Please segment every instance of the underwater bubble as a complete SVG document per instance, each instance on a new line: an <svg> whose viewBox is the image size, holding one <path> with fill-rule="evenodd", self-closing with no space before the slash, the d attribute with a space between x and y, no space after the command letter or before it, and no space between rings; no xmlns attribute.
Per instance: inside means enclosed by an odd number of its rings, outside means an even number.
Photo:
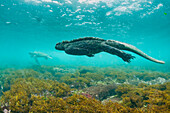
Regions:
<svg viewBox="0 0 170 113"><path fill-rule="evenodd" d="M48 10L51 12L53 12L53 10Z"/></svg>
<svg viewBox="0 0 170 113"><path fill-rule="evenodd" d="M11 24L11 22L6 22L6 24Z"/></svg>

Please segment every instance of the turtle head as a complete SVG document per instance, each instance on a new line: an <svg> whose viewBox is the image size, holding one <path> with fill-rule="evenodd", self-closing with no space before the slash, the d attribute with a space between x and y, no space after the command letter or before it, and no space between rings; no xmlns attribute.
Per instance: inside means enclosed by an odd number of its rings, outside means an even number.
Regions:
<svg viewBox="0 0 170 113"><path fill-rule="evenodd" d="M29 52L30 55L36 55L41 52L33 51L35 52Z"/></svg>
<svg viewBox="0 0 170 113"><path fill-rule="evenodd" d="M65 45L63 42L60 42L56 44L55 49L60 50L65 50L64 44Z"/></svg>

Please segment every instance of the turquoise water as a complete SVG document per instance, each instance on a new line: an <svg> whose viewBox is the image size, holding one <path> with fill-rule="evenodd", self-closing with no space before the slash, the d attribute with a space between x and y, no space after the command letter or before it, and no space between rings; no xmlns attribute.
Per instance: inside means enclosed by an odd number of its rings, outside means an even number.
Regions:
<svg viewBox="0 0 170 113"><path fill-rule="evenodd" d="M0 0L0 112L43 112L53 112L60 113L71 112L69 113L78 112L94 113L103 112L147 112L149 113L154 112L165 113L169 111L170 95L170 49L170 0ZM97 54L93 57L81 56L76 56L67 54L63 51L55 50L56 43L66 40L73 40L81 37L98 37L106 40L109 39L128 43L135 46L142 51L152 57L159 60L165 61L165 64L159 64L148 60L134 53L126 51L136 57L131 63L127 63L117 56L102 52ZM49 59L41 58L36 59L32 57L34 50L49 55Z"/></svg>
<svg viewBox="0 0 170 113"><path fill-rule="evenodd" d="M170 45L169 46L170 38L170 0L0 0L0 52L1 50L0 59L0 66L23 66L34 65L35 61L27 54L31 51L38 51L46 53L53 57L53 59L46 60L40 59L41 65L79 65L102 66L122 65L145 66L149 67L151 66L155 66L159 69L164 69L169 71L170 66L170 55L169 51ZM116 40L132 44L154 58L165 61L165 64L157 64L147 60L137 55L132 53L137 58L129 64L123 62L123 60L116 56L111 55L107 53L101 53L97 54L92 58L85 56L75 56L69 55L61 51L55 50L55 44L63 40L70 40L85 36L101 37L99 38Z"/></svg>

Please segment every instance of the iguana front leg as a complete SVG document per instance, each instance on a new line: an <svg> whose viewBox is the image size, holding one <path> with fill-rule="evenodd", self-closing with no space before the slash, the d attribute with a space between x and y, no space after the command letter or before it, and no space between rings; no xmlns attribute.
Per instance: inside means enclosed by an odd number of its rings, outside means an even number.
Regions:
<svg viewBox="0 0 170 113"><path fill-rule="evenodd" d="M120 57L126 62L130 63L131 61L129 60L136 58L130 54L124 52L114 47L108 45L104 43L100 44L102 45L102 48L104 52L107 52L113 55L116 55Z"/></svg>

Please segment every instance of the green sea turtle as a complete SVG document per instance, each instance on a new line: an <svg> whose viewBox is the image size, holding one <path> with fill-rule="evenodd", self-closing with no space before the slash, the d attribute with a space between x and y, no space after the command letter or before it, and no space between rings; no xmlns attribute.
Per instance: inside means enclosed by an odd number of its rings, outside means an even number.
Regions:
<svg viewBox="0 0 170 113"><path fill-rule="evenodd" d="M40 64L37 58L41 58L39 57L47 59L52 59L52 57L47 54L40 52L35 51L33 52L29 52L30 56L34 58L37 64L40 65Z"/></svg>
<svg viewBox="0 0 170 113"><path fill-rule="evenodd" d="M123 59L124 61L129 63L131 59L132 59L136 58L130 54L126 53L120 50L125 50L133 52L147 59L157 63L163 64L166 62L158 60L151 57L146 54L140 50L136 48L136 47L126 43L121 42L114 40L105 40L100 38L92 37L85 37L83 38L75 39L70 41L66 41L60 42L56 44L55 49L59 50L63 50L64 51L68 54L75 55L87 55L88 57L92 57L96 54L101 52L105 52L109 53L113 55L116 55Z"/></svg>

